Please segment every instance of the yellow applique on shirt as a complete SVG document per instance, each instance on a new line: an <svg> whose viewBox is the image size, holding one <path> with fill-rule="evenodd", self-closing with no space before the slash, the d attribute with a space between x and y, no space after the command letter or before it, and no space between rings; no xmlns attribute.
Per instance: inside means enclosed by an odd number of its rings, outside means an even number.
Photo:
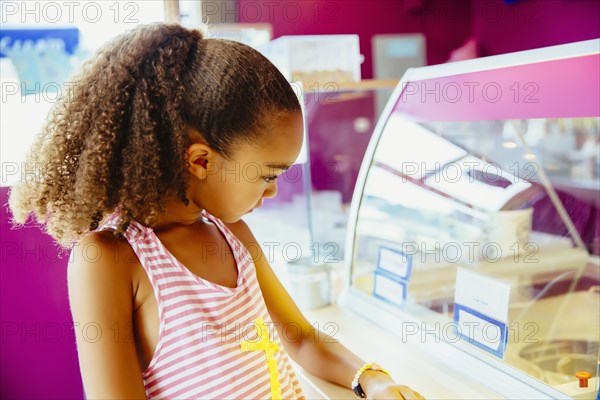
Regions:
<svg viewBox="0 0 600 400"><path fill-rule="evenodd" d="M240 344L242 351L253 351L260 350L265 352L267 359L267 363L270 379L271 395L272 399L282 399L281 388L279 380L279 374L276 361L274 357L274 353L280 350L278 344L270 340L267 326L262 318L257 318L254 322L258 339L258 340L250 342L249 341L245 341Z"/></svg>

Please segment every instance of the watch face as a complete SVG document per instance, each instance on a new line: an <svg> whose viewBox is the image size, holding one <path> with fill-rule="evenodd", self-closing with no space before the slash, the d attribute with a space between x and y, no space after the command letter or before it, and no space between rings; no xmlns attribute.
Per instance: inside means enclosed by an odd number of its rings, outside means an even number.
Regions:
<svg viewBox="0 0 600 400"><path fill-rule="evenodd" d="M366 398L366 395L363 390L360 384L356 385L353 390L357 397L358 396L360 398Z"/></svg>

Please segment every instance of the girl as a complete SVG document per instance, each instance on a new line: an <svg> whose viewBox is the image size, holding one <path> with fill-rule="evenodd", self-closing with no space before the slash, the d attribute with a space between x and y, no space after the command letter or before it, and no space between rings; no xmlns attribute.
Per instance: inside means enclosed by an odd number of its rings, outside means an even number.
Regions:
<svg viewBox="0 0 600 400"><path fill-rule="evenodd" d="M340 385L353 386L357 393L372 398L421 398L416 392L397 384L380 367L365 363L338 343L326 340L303 316L275 276L242 216L261 205L264 198L276 196L276 178L295 162L303 141L303 122L299 102L289 83L267 59L248 46L232 41L203 38L201 32L173 24L156 24L137 28L106 45L83 69L69 97L56 107L29 154L28 165L37 167L38 176L13 188L9 202L16 222L23 223L31 212L58 242L73 249L68 271L69 294L84 387L88 398L303 398L303 392L290 365L288 354L311 373ZM291 338L282 334L292 323L301 333ZM262 179L248 179L240 171L258 170Z"/></svg>

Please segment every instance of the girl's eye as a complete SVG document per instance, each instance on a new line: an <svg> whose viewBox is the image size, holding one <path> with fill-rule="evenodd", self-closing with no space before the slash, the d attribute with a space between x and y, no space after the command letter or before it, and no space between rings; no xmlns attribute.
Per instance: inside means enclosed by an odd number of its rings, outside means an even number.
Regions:
<svg viewBox="0 0 600 400"><path fill-rule="evenodd" d="M270 176L264 177L265 182L270 183L275 181L278 177L279 176L274 175L272 176Z"/></svg>

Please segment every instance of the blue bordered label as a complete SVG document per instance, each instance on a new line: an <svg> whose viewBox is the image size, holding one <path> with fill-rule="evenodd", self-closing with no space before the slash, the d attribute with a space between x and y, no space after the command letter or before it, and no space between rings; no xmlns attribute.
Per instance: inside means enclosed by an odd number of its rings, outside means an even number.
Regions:
<svg viewBox="0 0 600 400"><path fill-rule="evenodd" d="M506 348L508 336L507 324L483 314L473 309L455 302L454 309L454 321L456 325L457 335L462 339L500 358L503 358Z"/></svg>
<svg viewBox="0 0 600 400"><path fill-rule="evenodd" d="M408 281L410 278L412 270L412 255L403 252L399 250L384 246L380 246L378 252L377 263L376 265L378 269L384 270L394 275L403 280Z"/></svg>
<svg viewBox="0 0 600 400"><path fill-rule="evenodd" d="M389 274L380 272L376 270L374 274L374 290L373 292L374 296L386 301L387 302L396 305L403 305L407 296L407 282L397 278Z"/></svg>

